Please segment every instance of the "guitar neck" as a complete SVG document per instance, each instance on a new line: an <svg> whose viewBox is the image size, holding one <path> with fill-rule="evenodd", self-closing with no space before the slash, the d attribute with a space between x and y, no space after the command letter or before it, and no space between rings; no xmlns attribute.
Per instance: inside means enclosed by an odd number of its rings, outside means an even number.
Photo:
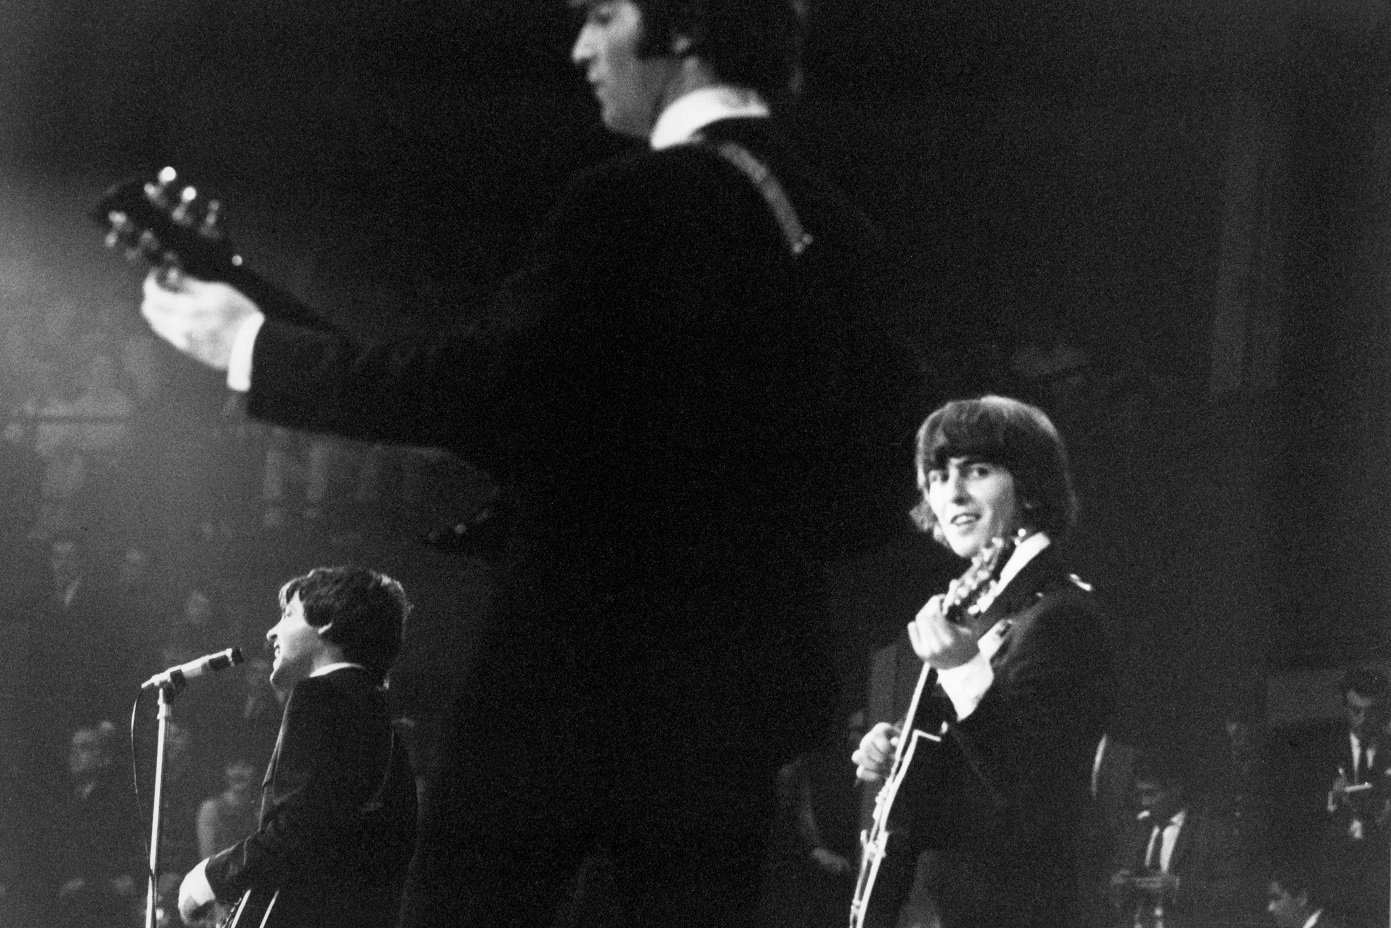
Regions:
<svg viewBox="0 0 1391 928"><path fill-rule="evenodd" d="M210 279L221 280L246 295L268 318L312 329L325 330L329 328L328 324L291 293L244 266L228 266L208 275ZM196 276L201 276L195 271L189 271Z"/></svg>

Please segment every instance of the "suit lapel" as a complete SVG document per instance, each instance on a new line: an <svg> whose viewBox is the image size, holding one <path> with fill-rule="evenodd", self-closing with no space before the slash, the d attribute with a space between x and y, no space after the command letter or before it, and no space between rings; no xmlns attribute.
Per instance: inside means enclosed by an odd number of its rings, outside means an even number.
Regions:
<svg viewBox="0 0 1391 928"><path fill-rule="evenodd" d="M259 820L263 825L273 793L273 783L276 770L280 757L286 729L286 719L282 714L282 719L273 751L261 784Z"/></svg>
<svg viewBox="0 0 1391 928"><path fill-rule="evenodd" d="M1034 600L1041 591L1060 575L1061 569L1058 563L1054 545L1050 545L1030 560L991 603L981 619L988 627L1004 617L1018 613Z"/></svg>
<svg viewBox="0 0 1391 928"><path fill-rule="evenodd" d="M1062 570L1057 560L1054 546L1050 545L1031 559L995 598L983 614L975 622L980 633L986 632L1002 619L1019 616L1062 576ZM1011 629L992 658L991 663L998 668L1006 658L1016 630Z"/></svg>

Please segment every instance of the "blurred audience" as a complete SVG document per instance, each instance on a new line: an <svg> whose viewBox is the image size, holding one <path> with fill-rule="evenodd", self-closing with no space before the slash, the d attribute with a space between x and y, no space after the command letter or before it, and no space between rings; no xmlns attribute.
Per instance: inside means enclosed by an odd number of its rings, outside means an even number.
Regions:
<svg viewBox="0 0 1391 928"><path fill-rule="evenodd" d="M1327 900L1315 880L1312 870L1307 863L1297 860L1271 868L1266 899L1266 911L1276 928L1349 928L1349 923L1343 920L1327 906Z"/></svg>
<svg viewBox="0 0 1391 928"><path fill-rule="evenodd" d="M1115 867L1110 880L1115 906L1122 917L1132 918L1132 924L1169 928L1203 928L1225 924L1240 911L1239 879L1243 862L1231 825L1192 799L1187 782L1189 775L1181 758L1170 750L1150 751L1138 759L1135 778L1135 800L1139 811L1118 842Z"/></svg>
<svg viewBox="0 0 1391 928"><path fill-rule="evenodd" d="M122 770L116 763L119 738L116 727L109 720L78 727L71 735L68 753L68 782L66 791L57 800L48 837L47 865L50 909L55 928L103 928L130 923L143 884L139 827Z"/></svg>

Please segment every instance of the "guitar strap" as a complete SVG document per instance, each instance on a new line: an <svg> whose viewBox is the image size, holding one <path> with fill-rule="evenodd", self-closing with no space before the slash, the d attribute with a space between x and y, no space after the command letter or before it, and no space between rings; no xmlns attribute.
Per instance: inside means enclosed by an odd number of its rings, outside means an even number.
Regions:
<svg viewBox="0 0 1391 928"><path fill-rule="evenodd" d="M807 232L782 185L765 164L744 147L731 141L708 142L698 134L694 140L710 148L748 177L770 208L780 228L789 251L794 258L800 256L814 240L812 235Z"/></svg>

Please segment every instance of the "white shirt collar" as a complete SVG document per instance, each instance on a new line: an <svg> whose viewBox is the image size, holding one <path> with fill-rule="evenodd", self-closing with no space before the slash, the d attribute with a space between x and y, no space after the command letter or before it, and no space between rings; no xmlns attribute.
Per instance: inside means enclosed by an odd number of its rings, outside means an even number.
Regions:
<svg viewBox="0 0 1391 928"><path fill-rule="evenodd" d="M1020 573L1026 565L1051 544L1051 540L1047 534L1040 531L1028 536L1018 543L1000 574L997 589L1001 590L1006 587L1011 580Z"/></svg>
<svg viewBox="0 0 1391 928"><path fill-rule="evenodd" d="M771 115L770 108L761 96L752 90L728 85L713 85L694 90L673 101L660 115L651 133L650 144L653 149L661 149L688 142L699 131L715 121L730 118L765 118Z"/></svg>
<svg viewBox="0 0 1391 928"><path fill-rule="evenodd" d="M1309 917L1304 924L1303 928L1314 928L1321 919L1323 910L1321 907Z"/></svg>
<svg viewBox="0 0 1391 928"><path fill-rule="evenodd" d="M336 662L319 668L312 672L309 676L314 677L322 676L344 668L355 668L364 669L362 664L350 662Z"/></svg>

